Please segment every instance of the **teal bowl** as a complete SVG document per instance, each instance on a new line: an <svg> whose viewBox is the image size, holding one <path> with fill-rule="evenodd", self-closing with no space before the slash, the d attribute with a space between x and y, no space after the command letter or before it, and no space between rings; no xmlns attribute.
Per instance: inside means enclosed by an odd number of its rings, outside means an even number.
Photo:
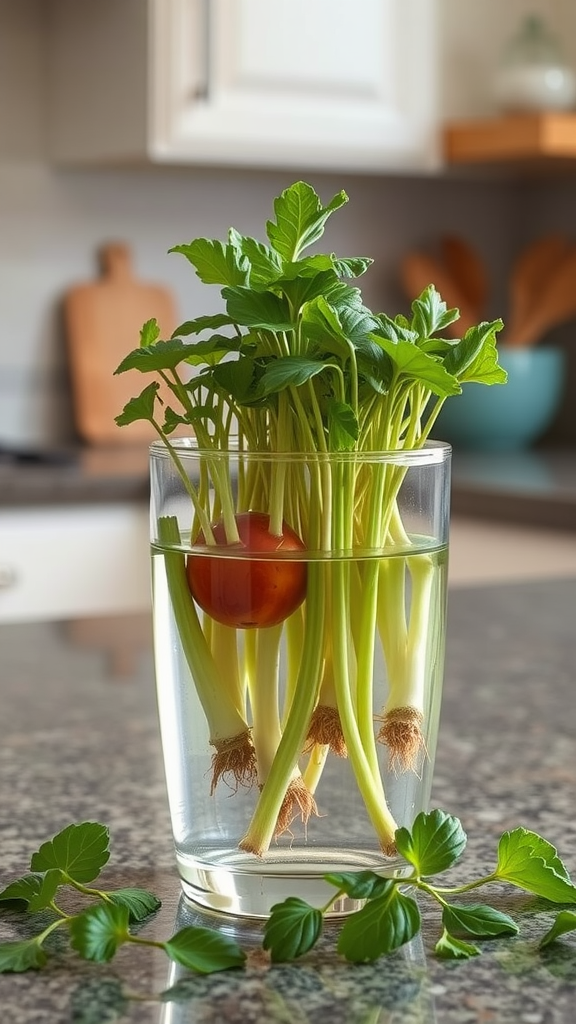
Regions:
<svg viewBox="0 0 576 1024"><path fill-rule="evenodd" d="M434 428L434 436L452 444L455 449L478 450L516 450L528 447L542 436L553 420L562 397L565 374L565 352L556 347L508 348L502 346L499 350L499 362L508 373L508 383L503 385L464 384L462 394L449 398L443 407Z"/></svg>

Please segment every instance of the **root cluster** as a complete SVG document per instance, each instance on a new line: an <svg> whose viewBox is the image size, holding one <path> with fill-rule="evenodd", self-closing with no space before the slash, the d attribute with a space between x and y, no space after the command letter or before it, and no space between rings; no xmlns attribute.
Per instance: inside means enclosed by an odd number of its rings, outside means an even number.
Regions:
<svg viewBox="0 0 576 1024"><path fill-rule="evenodd" d="M426 750L422 731L423 715L414 707L407 706L393 709L385 713L378 736L378 740L386 744L389 750L389 763L390 769L400 773L410 770L416 770L421 752Z"/></svg>
<svg viewBox="0 0 576 1024"><path fill-rule="evenodd" d="M339 757L347 757L347 749L343 733L338 710L334 707L326 705L317 705L312 715L311 719L304 752L308 753L315 744L328 745L332 753Z"/></svg>
<svg viewBox="0 0 576 1024"><path fill-rule="evenodd" d="M282 803L278 816L274 833L274 838L278 837L289 830L292 823L298 816L305 826L312 814L317 814L317 807L315 799L306 786L302 778L298 776L290 782Z"/></svg>
<svg viewBox="0 0 576 1024"><path fill-rule="evenodd" d="M237 735L223 740L210 741L215 748L215 752L212 757L212 775L210 793L213 796L216 786L221 778L234 789L243 786L249 788L257 779L257 766L255 750L251 738L250 730L248 729ZM231 775L231 780L226 777Z"/></svg>

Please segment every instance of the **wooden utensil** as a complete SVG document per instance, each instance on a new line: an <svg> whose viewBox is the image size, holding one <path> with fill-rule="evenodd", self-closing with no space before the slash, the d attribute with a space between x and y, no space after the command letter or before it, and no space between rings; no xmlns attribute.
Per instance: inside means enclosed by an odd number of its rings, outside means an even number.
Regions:
<svg viewBox="0 0 576 1024"><path fill-rule="evenodd" d="M474 247L462 238L455 235L443 235L440 241L442 257L446 268L473 312L475 322L479 322L482 318L488 295L488 278L484 264Z"/></svg>
<svg viewBox="0 0 576 1024"><path fill-rule="evenodd" d="M525 339L531 336L531 326L534 308L541 303L542 295L570 251L570 245L567 239L557 234L551 234L542 237L528 245L520 254L513 267L509 289L509 312L506 324L506 343L510 345L519 345L527 343Z"/></svg>
<svg viewBox="0 0 576 1024"><path fill-rule="evenodd" d="M529 308L511 336L506 333L506 344L511 346L534 345L552 328L576 316L576 249L570 248L554 270L550 271L544 281L535 291Z"/></svg>
<svg viewBox="0 0 576 1024"><path fill-rule="evenodd" d="M428 285L433 284L449 308L457 307L460 311L460 319L446 328L446 333L453 338L460 338L468 328L476 322L474 311L466 297L451 275L438 260L424 253L413 252L406 255L400 264L400 275L402 284L406 294L411 300L418 296Z"/></svg>
<svg viewBox="0 0 576 1024"><path fill-rule="evenodd" d="M127 245L112 242L101 249L102 276L99 280L73 287L64 297L64 310L73 394L73 405L76 428L81 439L90 444L120 444L148 442L156 436L150 424L142 420L121 429L113 422L128 400L142 390L144 379L134 371L114 377L114 370L128 352L138 346L140 327L153 316L158 320L163 337L169 337L177 322L173 297L167 289L138 281L132 274L130 251Z"/></svg>

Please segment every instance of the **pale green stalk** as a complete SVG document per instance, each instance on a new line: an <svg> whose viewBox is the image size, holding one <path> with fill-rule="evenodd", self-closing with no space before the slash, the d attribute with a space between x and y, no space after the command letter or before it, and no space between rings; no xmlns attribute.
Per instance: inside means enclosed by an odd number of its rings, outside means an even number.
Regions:
<svg viewBox="0 0 576 1024"><path fill-rule="evenodd" d="M160 517L158 521L158 537L164 548L163 555L171 604L183 651L208 723L211 743L231 738L248 731L248 726L238 711L223 683L205 638L188 586L185 567L185 556L178 551L169 549L180 544L180 535L176 517Z"/></svg>

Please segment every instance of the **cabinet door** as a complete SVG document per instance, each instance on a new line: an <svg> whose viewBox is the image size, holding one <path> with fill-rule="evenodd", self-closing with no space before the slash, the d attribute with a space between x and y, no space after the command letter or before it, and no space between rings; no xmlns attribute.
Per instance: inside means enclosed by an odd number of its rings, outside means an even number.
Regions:
<svg viewBox="0 0 576 1024"><path fill-rule="evenodd" d="M153 6L153 83L152 150L156 158L207 161L248 165L371 170L427 166L435 162L437 53L435 0L259 0L156 0Z"/></svg>
<svg viewBox="0 0 576 1024"><path fill-rule="evenodd" d="M88 615L108 615L149 611L151 600L147 508L137 505L99 505L93 506L6 509L0 512L0 622L65 619Z"/></svg>

